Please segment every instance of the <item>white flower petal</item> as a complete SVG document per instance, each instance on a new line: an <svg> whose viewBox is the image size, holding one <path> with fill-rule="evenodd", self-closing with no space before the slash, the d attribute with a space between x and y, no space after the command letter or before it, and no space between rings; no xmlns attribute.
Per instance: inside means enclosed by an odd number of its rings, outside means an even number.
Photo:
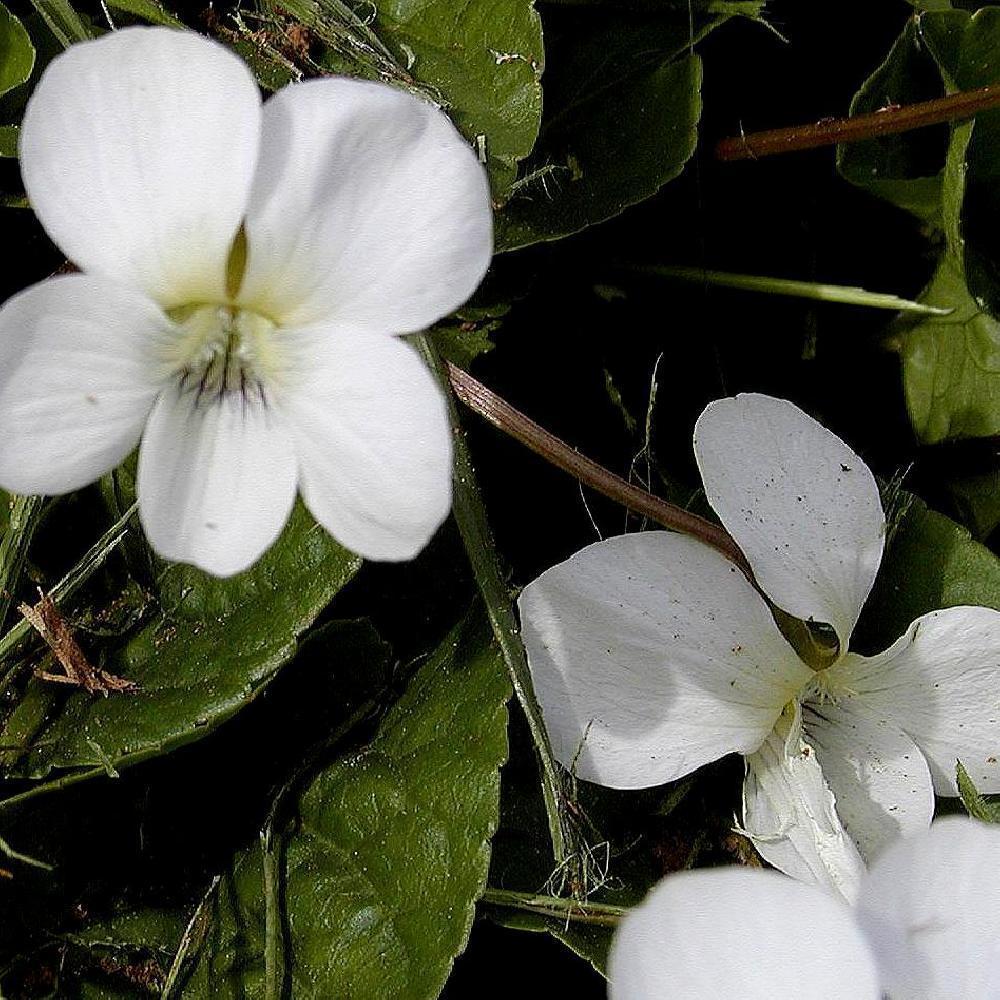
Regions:
<svg viewBox="0 0 1000 1000"><path fill-rule="evenodd" d="M137 483L141 519L151 545L166 559L189 563L218 576L229 576L250 566L277 538L291 510L295 495L296 464L291 441L280 416L272 409L235 393L196 403L196 391L180 392L173 384L161 393L147 423L140 451Z"/></svg>
<svg viewBox="0 0 1000 1000"><path fill-rule="evenodd" d="M957 816L937 820L929 831L891 846L877 861L864 882L858 904L858 922L865 929L882 970L883 985L893 1000L995 1000L1000 994L1000 938L997 934L997 910L1000 899L1000 828Z"/></svg>
<svg viewBox="0 0 1000 1000"><path fill-rule="evenodd" d="M587 547L526 586L519 600L523 635L533 680L556 757L581 777L615 788L640 788L672 780L730 752L754 751L771 729L782 708L812 675L780 634L764 602L734 565L714 550L686 536L664 532L645 532L611 538Z"/></svg>
<svg viewBox="0 0 1000 1000"><path fill-rule="evenodd" d="M783 713L774 731L764 742L758 751L747 758L748 769L744 787L744 831L752 840L759 853L773 866L804 882L812 882L839 893L850 902L855 898L864 869L864 864L853 842L844 830L836 811L835 799L826 782L813 748L802 739L801 714L797 705L794 710Z"/></svg>
<svg viewBox="0 0 1000 1000"><path fill-rule="evenodd" d="M82 487L119 464L135 447L159 386L153 351L162 338L169 335L170 323L155 305L139 293L99 278L71 274L34 285L7 301L0 314L0 486L15 493L64 493Z"/></svg>
<svg viewBox="0 0 1000 1000"><path fill-rule="evenodd" d="M757 394L745 394L711 403L698 420L694 433L695 450L709 502L744 552L761 587L780 608L801 619L829 623L836 631L844 651L875 578L883 551L885 523L877 486L868 467L844 442L788 401Z"/></svg>
<svg viewBox="0 0 1000 1000"><path fill-rule="evenodd" d="M20 137L21 172L31 204L52 240L84 271L102 274L141 289L166 308L187 301L219 299L224 294L226 258L245 209L259 142L261 112L257 86L245 65L227 49L194 33L163 28L132 27L73 46L50 62L27 105Z"/></svg>
<svg viewBox="0 0 1000 1000"><path fill-rule="evenodd" d="M870 711L894 722L913 739L928 761L935 790L939 795L957 795L956 762L960 759L979 790L990 795L1000 791L1000 611L982 607L963 606L932 612L914 621L901 638L882 654L868 658L851 654L836 667L841 685L853 691Z"/></svg>
<svg viewBox="0 0 1000 1000"><path fill-rule="evenodd" d="M803 707L803 729L808 741L813 747L823 773L835 797L837 814L864 858L869 863L899 837L915 834L929 827L934 811L934 791L926 760L912 740L888 719L871 715L853 699L844 697L838 702L816 701Z"/></svg>
<svg viewBox="0 0 1000 1000"><path fill-rule="evenodd" d="M491 202L485 172L470 147L440 110L413 96L378 83L329 78L285 87L266 102L261 157L247 215L249 257L241 298L291 326L326 320L372 332L400 334L418 331L462 304L474 291L488 267L492 250Z"/></svg>
<svg viewBox="0 0 1000 1000"><path fill-rule="evenodd" d="M855 1000L877 1000L881 995L875 958L850 909L832 895L769 871L732 868L687 872L667 877L621 923L612 942L608 967L610 1000L717 1000L733 996L745 1000L828 1000L839 997Z"/></svg>
<svg viewBox="0 0 1000 1000"><path fill-rule="evenodd" d="M290 376L288 390L281 395L281 405L295 443L302 497L316 519L344 546L371 560L399 561L413 558L427 543L449 513L451 502L451 439L444 396L426 367L409 344L387 336L344 333L333 329L315 328L286 334L299 343L289 352L309 361L309 366Z"/></svg>

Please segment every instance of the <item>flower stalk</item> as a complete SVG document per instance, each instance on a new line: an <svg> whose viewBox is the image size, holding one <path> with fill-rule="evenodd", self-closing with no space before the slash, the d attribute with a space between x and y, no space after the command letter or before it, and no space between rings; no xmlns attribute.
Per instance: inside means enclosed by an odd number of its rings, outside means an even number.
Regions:
<svg viewBox="0 0 1000 1000"><path fill-rule="evenodd" d="M869 113L841 118L824 119L813 123L749 133L720 140L715 147L716 158L722 161L740 161L839 144L865 141L883 136L902 133L959 119L972 118L975 114L1000 106L1000 87L995 84L968 91L962 91L936 98L903 106L891 105Z"/></svg>
<svg viewBox="0 0 1000 1000"><path fill-rule="evenodd" d="M708 520L665 501L637 487L578 452L565 442L543 428L463 370L447 362L447 375L456 396L467 406L494 426L583 483L638 514L672 530L692 535L718 551L740 568L749 579L751 575L750 569L741 551L728 533Z"/></svg>
<svg viewBox="0 0 1000 1000"><path fill-rule="evenodd" d="M591 903L583 903L575 900L551 896L488 888L481 897L481 901L488 904L520 910L573 923L615 928L628 911L627 908L609 904Z"/></svg>
<svg viewBox="0 0 1000 1000"><path fill-rule="evenodd" d="M558 767L553 756L539 705L533 691L525 652L509 589L498 558L463 430L448 385L453 387L458 398L465 400L460 386L478 383L443 359L424 334L411 339L440 382L447 395L454 447L453 512L495 636L500 647L517 699L526 717L540 763L543 795L554 856L557 865L569 864L574 855L568 823L564 823L562 802L566 794Z"/></svg>

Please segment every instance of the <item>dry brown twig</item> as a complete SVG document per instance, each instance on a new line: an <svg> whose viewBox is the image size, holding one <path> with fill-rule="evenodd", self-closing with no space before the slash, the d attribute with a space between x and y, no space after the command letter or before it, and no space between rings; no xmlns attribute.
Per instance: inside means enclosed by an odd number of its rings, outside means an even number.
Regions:
<svg viewBox="0 0 1000 1000"><path fill-rule="evenodd" d="M39 589L39 601L33 606L23 602L18 605L19 612L39 634L65 672L61 674L40 670L36 674L41 680L81 687L92 694L99 693L107 697L109 693L134 691L139 688L136 683L91 665L51 597Z"/></svg>

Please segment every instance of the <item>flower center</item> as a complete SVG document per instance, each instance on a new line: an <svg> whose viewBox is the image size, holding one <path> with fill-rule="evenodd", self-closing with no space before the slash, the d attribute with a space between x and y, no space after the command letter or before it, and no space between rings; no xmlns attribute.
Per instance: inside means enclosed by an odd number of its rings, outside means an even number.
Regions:
<svg viewBox="0 0 1000 1000"><path fill-rule="evenodd" d="M245 398L267 404L267 386L272 384L278 368L277 349L274 335L277 324L261 314L232 305L197 304L172 310L170 316L180 328L180 335L167 352L166 363L179 382L180 391L194 393L196 405L215 401L231 393L239 393Z"/></svg>
<svg viewBox="0 0 1000 1000"><path fill-rule="evenodd" d="M827 669L823 669L815 672L802 694L802 700L811 700L820 704L831 703L836 704L843 698L851 695L852 691L844 684L839 671Z"/></svg>

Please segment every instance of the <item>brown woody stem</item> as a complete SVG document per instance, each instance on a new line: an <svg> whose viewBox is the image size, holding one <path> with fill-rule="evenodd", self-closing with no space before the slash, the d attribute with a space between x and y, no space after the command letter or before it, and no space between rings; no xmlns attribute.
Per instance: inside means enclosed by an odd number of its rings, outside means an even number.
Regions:
<svg viewBox="0 0 1000 1000"><path fill-rule="evenodd" d="M720 527L699 516L667 502L635 486L586 457L530 419L463 370L450 363L448 369L449 379L456 395L463 403L499 429L581 482L631 510L673 530L692 535L716 549L742 569L749 579L752 575L744 556L730 535Z"/></svg>
<svg viewBox="0 0 1000 1000"><path fill-rule="evenodd" d="M886 135L897 134L954 120L972 117L979 112L1000 107L1000 85L991 85L969 91L962 91L925 101L902 106L891 106L872 112L844 118L826 119L813 123L728 137L718 142L715 149L716 158L723 161L745 160L843 143L858 142Z"/></svg>

